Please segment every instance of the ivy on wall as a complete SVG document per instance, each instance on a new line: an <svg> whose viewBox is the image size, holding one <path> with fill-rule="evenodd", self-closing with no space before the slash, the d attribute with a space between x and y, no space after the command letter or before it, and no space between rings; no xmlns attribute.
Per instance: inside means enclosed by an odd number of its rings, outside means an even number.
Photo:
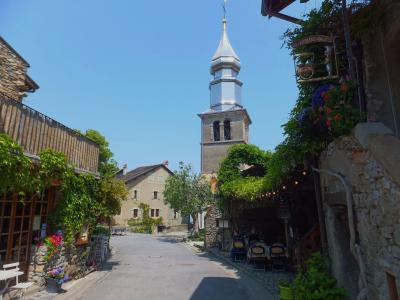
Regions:
<svg viewBox="0 0 400 300"><path fill-rule="evenodd" d="M67 157L63 154L48 148L39 154L40 160L37 164L25 156L21 147L6 134L0 134L0 194L9 192L18 193L22 201L25 196L35 194L39 197L43 197L46 189L59 184L62 196L57 203L55 209L49 216L50 222L54 228L63 228L66 244L73 242L76 236L86 224L92 230L97 222L101 217L109 217L120 212L121 201L126 200L128 192L123 182L115 178L113 172L103 172L98 180L92 174L76 174L72 165L68 164ZM108 162L110 156L103 163L104 169L115 170L116 166L115 162ZM106 166L111 163L113 167Z"/></svg>
<svg viewBox="0 0 400 300"><path fill-rule="evenodd" d="M254 145L243 144L245 145L235 145L230 148L226 157L221 163L220 169L218 173L219 190L224 199L232 197L237 199L241 199L249 201L255 201L263 191L265 189L263 177L264 177L267 171L267 166L272 153L262 150Z"/></svg>

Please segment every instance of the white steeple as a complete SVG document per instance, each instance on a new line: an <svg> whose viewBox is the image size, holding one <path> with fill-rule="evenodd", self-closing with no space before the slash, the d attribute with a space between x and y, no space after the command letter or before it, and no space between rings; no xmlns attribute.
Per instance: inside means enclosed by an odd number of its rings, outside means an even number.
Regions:
<svg viewBox="0 0 400 300"><path fill-rule="evenodd" d="M212 63L217 63L219 59L221 59L226 58L226 59L230 58L237 62L240 68L240 60L238 56L231 45L228 35L227 30L227 21L224 17L223 22L223 31L219 46L212 59Z"/></svg>
<svg viewBox="0 0 400 300"><path fill-rule="evenodd" d="M241 108L241 92L242 82L236 79L241 67L240 60L230 43L227 31L227 21L224 16L223 22L223 31L219 45L217 50L212 58L210 71L214 78L210 83L210 108L215 111L223 111Z"/></svg>

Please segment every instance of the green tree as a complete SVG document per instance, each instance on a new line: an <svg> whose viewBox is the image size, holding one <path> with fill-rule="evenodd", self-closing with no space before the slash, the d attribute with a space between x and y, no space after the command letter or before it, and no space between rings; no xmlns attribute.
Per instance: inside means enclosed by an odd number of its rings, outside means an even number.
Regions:
<svg viewBox="0 0 400 300"><path fill-rule="evenodd" d="M193 171L191 165L187 165L180 161L178 171L176 171L174 175L169 177L166 182L164 193L165 202L173 209L180 212L181 215L186 216L190 215L192 217L194 224L194 233L198 234L199 229L198 222L198 213L202 212L212 201L212 196L209 183L201 176Z"/></svg>
<svg viewBox="0 0 400 300"><path fill-rule="evenodd" d="M100 146L99 161L99 172L101 176L99 183L98 196L98 211L100 216L108 218L120 213L122 201L126 200L128 195L128 191L125 184L122 180L115 178L115 175L118 170L117 162L113 158L113 154L109 147L109 143L104 136L97 131L89 128L85 133L85 136L94 141Z"/></svg>
<svg viewBox="0 0 400 300"><path fill-rule="evenodd" d="M92 129L89 129L85 131L85 136L95 142L100 146L99 157L99 171L101 175L106 176L110 176L115 174L118 170L117 162L113 158L113 154L109 147L109 143L104 136L97 131Z"/></svg>

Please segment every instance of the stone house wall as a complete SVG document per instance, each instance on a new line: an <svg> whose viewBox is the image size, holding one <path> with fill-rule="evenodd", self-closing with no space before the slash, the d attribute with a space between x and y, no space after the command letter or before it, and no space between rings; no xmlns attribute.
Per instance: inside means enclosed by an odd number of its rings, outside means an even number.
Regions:
<svg viewBox="0 0 400 300"><path fill-rule="evenodd" d="M17 53L5 40L0 37L0 96L19 101L23 101L22 100L26 93L24 92L33 91L36 84L31 80L27 74L27 70L30 65L20 56Z"/></svg>
<svg viewBox="0 0 400 300"><path fill-rule="evenodd" d="M321 169L328 169L334 172L342 174L350 184L352 189L353 208L356 225L357 238L361 251L366 273L369 300L380 300L389 299L386 272L393 275L397 278L397 287L400 288L400 178L399 174L400 166L400 140L389 134L385 130L381 133L377 129L385 127L367 123L357 126L353 136L343 137L330 144L325 152L321 155L320 162ZM358 284L359 268L349 249L349 228L345 192L342 184L332 176L321 175L321 180L329 253L333 275L337 278L340 285L346 287L350 294L350 299L355 299L358 292Z"/></svg>
<svg viewBox="0 0 400 300"><path fill-rule="evenodd" d="M169 227L174 226L178 229L187 229L187 220L181 216L178 212L175 214L173 209L171 209L169 205L165 203L163 194L165 187L165 182L171 174L164 168L161 167L145 175L126 183L129 193L128 199L122 203L121 212L120 214L114 217L116 224L126 226L129 220L133 218L133 210L138 208L138 219L141 218L141 211L139 208L140 203L148 204L151 209L159 209L160 217L162 217L164 225ZM157 191L157 199L154 199L154 192ZM135 200L135 189L137 192L137 197Z"/></svg>
<svg viewBox="0 0 400 300"><path fill-rule="evenodd" d="M368 119L375 122L382 122L394 132L400 138L400 33L400 2L395 0L386 0L381 3L383 11L383 16L381 22L381 26L364 34L361 38L363 53L363 73L367 107L367 111Z"/></svg>

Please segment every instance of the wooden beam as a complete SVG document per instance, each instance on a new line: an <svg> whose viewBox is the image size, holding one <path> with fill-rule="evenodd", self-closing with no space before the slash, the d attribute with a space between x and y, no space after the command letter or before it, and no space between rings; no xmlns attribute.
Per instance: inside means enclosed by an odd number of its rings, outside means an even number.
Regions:
<svg viewBox="0 0 400 300"><path fill-rule="evenodd" d="M278 12L268 11L267 14L270 17L274 17L297 24L301 24L302 20L297 18L286 15Z"/></svg>

